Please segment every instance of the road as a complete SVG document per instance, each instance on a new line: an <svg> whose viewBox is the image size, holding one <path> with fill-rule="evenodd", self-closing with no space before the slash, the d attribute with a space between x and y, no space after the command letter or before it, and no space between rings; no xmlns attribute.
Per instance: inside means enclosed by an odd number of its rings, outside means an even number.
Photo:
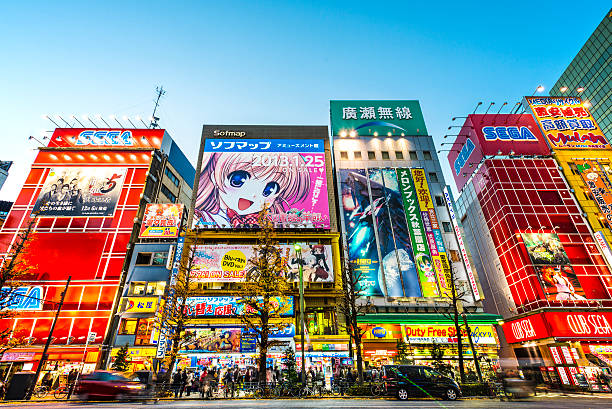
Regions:
<svg viewBox="0 0 612 409"><path fill-rule="evenodd" d="M435 409L458 408L540 408L544 409L605 408L612 408L612 396L606 395L547 395L526 400L506 401L487 399L475 399L452 402L430 400L426 401L411 400L403 402L395 400L377 399L316 399L306 400L288 399L266 400L226 400L204 401L200 400L162 401L155 403L116 402L98 403L64 402L38 402L18 403L0 402L0 409L10 408L55 409L76 409L80 408L95 409L118 409L151 407L157 409L161 409L232 408L332 408L336 409L365 408L418 408Z"/></svg>

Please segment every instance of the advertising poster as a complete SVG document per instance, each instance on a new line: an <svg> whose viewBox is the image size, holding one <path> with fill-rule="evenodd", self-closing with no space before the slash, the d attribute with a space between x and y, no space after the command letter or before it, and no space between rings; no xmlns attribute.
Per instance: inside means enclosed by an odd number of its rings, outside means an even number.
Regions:
<svg viewBox="0 0 612 409"><path fill-rule="evenodd" d="M245 305L241 303L238 297L231 296L225 297L203 296L201 297L191 297L187 298L186 305L187 313L191 318L210 317L222 317L239 316L245 314ZM271 313L278 314L281 316L292 316L294 311L293 304L293 297L274 297L272 301ZM247 309L246 314L253 313Z"/></svg>
<svg viewBox="0 0 612 409"><path fill-rule="evenodd" d="M579 97L525 97L525 101L530 107L534 115L553 150L558 149L610 149L611 147L594 119Z"/></svg>
<svg viewBox="0 0 612 409"><path fill-rule="evenodd" d="M597 161L591 160L576 160L574 161L581 176L584 182L588 188L593 198L606 220L608 224L612 224L612 187L602 168Z"/></svg>
<svg viewBox="0 0 612 409"><path fill-rule="evenodd" d="M531 260L534 265L566 265L570 264L569 259L557 234L553 233L521 233L522 239Z"/></svg>
<svg viewBox="0 0 612 409"><path fill-rule="evenodd" d="M258 225L258 213L266 206L270 212L269 216L278 228L330 228L329 207L324 145L323 140L279 139L205 139L195 207L194 228L252 228Z"/></svg>
<svg viewBox="0 0 612 409"><path fill-rule="evenodd" d="M184 206L180 204L164 203L166 204L155 204L151 203L146 205L139 235L140 238L167 238L178 237L183 213Z"/></svg>
<svg viewBox="0 0 612 409"><path fill-rule="evenodd" d="M412 344L456 344L458 341L456 328L452 325L431 325L424 324L420 325L402 325L402 332L405 342ZM494 345L498 343L496 331L492 325L470 325L471 336L474 344L481 345L485 344ZM467 331L461 326L462 336L467 339Z"/></svg>
<svg viewBox="0 0 612 409"><path fill-rule="evenodd" d="M428 244L430 249L438 283L441 291L441 295L447 295L450 290L450 267L446 255L443 241L435 212L424 169L420 168L413 168L411 171L414 184L424 226Z"/></svg>
<svg viewBox="0 0 612 409"><path fill-rule="evenodd" d="M541 265L535 267L537 273L543 286L547 299L551 301L569 301L586 300L584 292L571 266L567 265L563 266L558 265L554 266Z"/></svg>
<svg viewBox="0 0 612 409"><path fill-rule="evenodd" d="M51 168L34 206L33 213L38 212L38 217L112 217L119 198L126 174L126 168L102 167L58 167Z"/></svg>
<svg viewBox="0 0 612 409"><path fill-rule="evenodd" d="M186 341L183 346L183 350L188 352L203 353L219 352L226 353L237 353L241 352L241 329L231 328L187 328L185 337Z"/></svg>
<svg viewBox="0 0 612 409"><path fill-rule="evenodd" d="M402 195L407 222L414 252L415 262L423 297L437 297L440 295L437 281L430 253L425 230L422 219L414 183L412 179L410 169L397 169L397 178Z"/></svg>
<svg viewBox="0 0 612 409"><path fill-rule="evenodd" d="M215 245L197 245L191 273L192 282L241 282L245 280L249 268L253 268L250 262L256 255L252 245L232 245L219 244ZM334 277L331 245L324 245L316 243L309 243L301 245L301 257L297 256L294 245L280 245L282 252L283 261L287 267L287 280L295 282L299 281L299 265L302 264L304 282L334 282Z"/></svg>
<svg viewBox="0 0 612 409"><path fill-rule="evenodd" d="M368 192L368 181L364 169L340 169L341 195L340 199L342 214L346 232L346 239L348 247L348 258L354 274L360 277L359 285L363 296L382 296L381 283L379 279L379 259L374 224L372 216L374 212Z"/></svg>

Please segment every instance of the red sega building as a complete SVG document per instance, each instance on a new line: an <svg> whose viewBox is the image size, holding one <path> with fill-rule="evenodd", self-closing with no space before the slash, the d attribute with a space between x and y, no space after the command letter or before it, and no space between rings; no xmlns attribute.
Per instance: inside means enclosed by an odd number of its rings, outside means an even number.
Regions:
<svg viewBox="0 0 612 409"><path fill-rule="evenodd" d="M26 257L32 269L21 282L21 290L30 298L22 298L16 309L17 317L1 321L0 327L13 329L13 337L24 339L27 346L6 351L0 359L1 367L10 366L12 372L19 368L36 370L67 280L71 279L59 317L54 330L45 370L60 370L80 366L84 361L86 369L92 369L98 361L114 310L124 266L124 261L144 194L152 197L154 186L148 174L156 151L170 138L164 129L84 129L70 128L55 130L47 147L40 148L29 174L0 232L0 251L3 256L16 240L18 231L27 227L31 220L35 220L35 232ZM33 219L32 211L38 213Z"/></svg>
<svg viewBox="0 0 612 409"><path fill-rule="evenodd" d="M534 119L529 115L489 115L469 115L458 136L448 157L460 195L457 203L459 216L466 234L466 242L472 256L485 294L484 307L486 312L500 314L505 318L498 329L501 344L500 359L503 367L519 366L526 374L539 380L563 386L599 390L607 389L598 380L598 374L610 371L612 350L612 273L576 198Z"/></svg>

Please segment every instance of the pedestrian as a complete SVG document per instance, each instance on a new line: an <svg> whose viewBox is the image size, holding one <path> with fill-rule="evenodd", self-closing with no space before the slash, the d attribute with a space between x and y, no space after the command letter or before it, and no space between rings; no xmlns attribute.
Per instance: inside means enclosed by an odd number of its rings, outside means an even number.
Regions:
<svg viewBox="0 0 612 409"><path fill-rule="evenodd" d="M67 378L68 394L67 399L71 399L70 398L73 392L77 377L78 373L76 369L72 369L69 373Z"/></svg>
<svg viewBox="0 0 612 409"><path fill-rule="evenodd" d="M191 372L189 372L186 377L185 386L186 396L189 397L191 392L191 389L193 385L194 374Z"/></svg>
<svg viewBox="0 0 612 409"><path fill-rule="evenodd" d="M181 377L180 384L180 390L179 397L182 397L187 381L188 376L187 374L187 370L184 370Z"/></svg>
<svg viewBox="0 0 612 409"><path fill-rule="evenodd" d="M181 392L182 376L181 369L178 369L176 373L174 374L173 379L173 386L175 397L176 398L180 397L179 396L179 392Z"/></svg>

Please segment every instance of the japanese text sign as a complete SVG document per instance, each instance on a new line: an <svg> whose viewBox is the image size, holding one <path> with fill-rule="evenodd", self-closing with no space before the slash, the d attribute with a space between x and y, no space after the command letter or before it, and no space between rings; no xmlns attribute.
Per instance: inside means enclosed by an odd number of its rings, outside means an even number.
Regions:
<svg viewBox="0 0 612 409"><path fill-rule="evenodd" d="M155 204L149 203L146 207L139 235L140 238L165 238L178 237L183 213L183 205L167 203L163 204Z"/></svg>
<svg viewBox="0 0 612 409"><path fill-rule="evenodd" d="M599 208L608 224L612 225L612 187L609 181L599 163L593 160L575 160L578 170L584 182L590 191L594 201L596 202Z"/></svg>

